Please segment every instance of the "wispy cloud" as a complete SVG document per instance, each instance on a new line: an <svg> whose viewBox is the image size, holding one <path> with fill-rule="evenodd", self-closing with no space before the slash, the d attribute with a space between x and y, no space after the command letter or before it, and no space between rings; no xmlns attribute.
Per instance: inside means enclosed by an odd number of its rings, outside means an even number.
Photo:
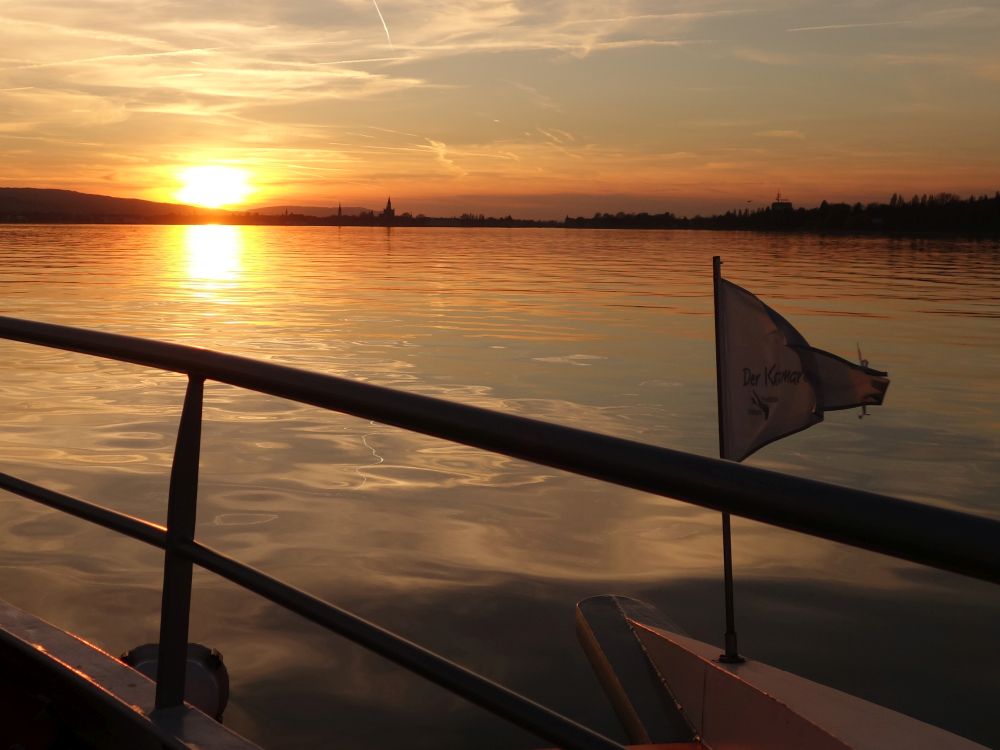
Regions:
<svg viewBox="0 0 1000 750"><path fill-rule="evenodd" d="M917 3L906 8L905 17L901 18L866 21L855 21L799 26L785 29L789 32L815 32L849 30L888 27L905 27L912 30L942 28L972 28L981 29L986 27L1000 25L1000 6L963 6L948 8L935 7L921 8Z"/></svg>
<svg viewBox="0 0 1000 750"><path fill-rule="evenodd" d="M448 173L454 176L463 177L469 173L466 170L457 165L453 159L449 157L447 144L443 142L432 139L428 139L426 149L435 155L437 162L443 166Z"/></svg>
<svg viewBox="0 0 1000 750"><path fill-rule="evenodd" d="M583 159L584 157L576 143L576 139L572 134L560 129L547 129L540 127L536 127L536 132L543 136L544 140L552 148L561 154L572 159Z"/></svg>
<svg viewBox="0 0 1000 750"><path fill-rule="evenodd" d="M119 122L127 118L127 110L112 98L71 91L64 91L31 87L4 91L4 101L6 109L5 128L9 131L28 131L36 128L60 125L91 126L101 126Z"/></svg>
<svg viewBox="0 0 1000 750"><path fill-rule="evenodd" d="M905 25L907 21L895 20L893 21L865 22L859 23L846 23L796 27L787 29L788 32L803 32L824 31L847 30L866 28Z"/></svg>
<svg viewBox="0 0 1000 750"><path fill-rule="evenodd" d="M378 5L377 0L372 0L373 5L385 32L386 38L388 43L391 48L393 45L388 26L383 15L381 10Z"/></svg>
<svg viewBox="0 0 1000 750"><path fill-rule="evenodd" d="M27 70L62 67L67 68L74 68L82 65L96 63L128 61L134 61L162 57L178 57L183 56L206 57L212 52L213 48L197 48L189 49L148 52L125 53L60 60L11 66L16 69Z"/></svg>
<svg viewBox="0 0 1000 750"><path fill-rule="evenodd" d="M99 42L111 42L152 49L170 49L170 44L153 36L146 36L128 32L108 30L98 23L92 26L74 25L33 19L24 15L0 16L0 24L4 29L4 34L8 41L19 38L36 38L42 34L45 43L38 50L51 49L54 42L64 42L66 37L82 40L88 43ZM37 16L44 7L44 2L40 8L36 5L32 11ZM63 15L57 12L45 14L57 18Z"/></svg>
<svg viewBox="0 0 1000 750"><path fill-rule="evenodd" d="M470 0L456 7L451 3L407 4L407 9L422 8L421 21L409 27L405 41L397 40L397 48L406 48L421 56L472 53L550 50L582 57L597 52L648 46L681 46L698 41L687 36L701 21L744 11L690 11L667 13L641 13L606 16L605 4L594 0L579 0L575 2L549 2L533 6L498 0ZM403 10L403 16L415 20L417 15Z"/></svg>
<svg viewBox="0 0 1000 750"><path fill-rule="evenodd" d="M801 140L805 140L805 134L798 130L773 129L755 132L754 135L760 137L782 139Z"/></svg>
<svg viewBox="0 0 1000 750"><path fill-rule="evenodd" d="M991 81L1000 81L1000 55L995 54L989 55L978 54L970 52L965 54L930 52L913 54L886 53L874 56L880 63L892 66L921 66L936 69L948 69Z"/></svg>
<svg viewBox="0 0 1000 750"><path fill-rule="evenodd" d="M914 20L915 25L921 25L943 27L970 27L981 28L1000 25L1000 6L994 5L984 5L962 6L950 8L935 8L917 16Z"/></svg>
<svg viewBox="0 0 1000 750"><path fill-rule="evenodd" d="M666 21L688 25L694 22L728 16L752 14L759 11L752 9L726 9L724 10L693 11L647 14L634 14L600 18L579 18L565 21L560 25L564 27L576 25L618 24L622 25L647 23L651 21Z"/></svg>
<svg viewBox="0 0 1000 750"><path fill-rule="evenodd" d="M751 62L767 65L778 66L789 66L801 63L801 57L793 54L772 50L748 48L739 47L732 50L731 53L733 57Z"/></svg>
<svg viewBox="0 0 1000 750"><path fill-rule="evenodd" d="M456 7L453 3L400 0L392 8L406 30L396 44L397 55L363 54L380 51L375 39L366 39L350 27L290 25L282 22L282 12L266 13L261 5L240 16L222 11L216 15L181 12L168 0L136 15L126 3L110 0L88 10L87 6L46 12L47 0L31 3L15 1L7 6L5 49L11 68L22 72L21 82L48 88L58 79L60 87L89 92L100 86L127 111L157 112L198 116L295 100L346 99L381 95L435 84L422 78L396 74L387 68L441 56L550 51L582 57L604 51L689 45L693 40L650 36L650 24L665 23L664 31L676 32L729 11L687 12L624 15L595 23L595 0L573 4L558 2L530 11L508 0L470 0ZM149 91L174 91L183 101L148 105ZM362 0L376 11L387 41L392 45L388 24L376 0ZM305 15L310 11L293 0L287 12ZM560 105L539 94L535 102L554 110ZM189 101L194 92L200 104Z"/></svg>
<svg viewBox="0 0 1000 750"><path fill-rule="evenodd" d="M517 81L507 81L508 84L518 91L526 95L530 102L539 107L551 110L559 110L560 106L552 97L543 93L536 88L525 83Z"/></svg>

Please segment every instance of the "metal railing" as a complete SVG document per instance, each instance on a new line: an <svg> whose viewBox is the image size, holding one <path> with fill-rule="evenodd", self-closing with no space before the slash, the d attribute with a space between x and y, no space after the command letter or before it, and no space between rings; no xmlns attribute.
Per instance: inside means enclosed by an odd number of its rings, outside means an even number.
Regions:
<svg viewBox="0 0 1000 750"><path fill-rule="evenodd" d="M165 550L156 705L159 710L182 703L193 564L197 564L371 650L563 748L609 748L621 746L588 729L353 614L307 594L198 543L194 538L197 498L203 388L207 379L387 424L877 552L1000 584L1000 522L990 519L576 429L308 371L187 346L0 316L0 338L60 349L186 374L188 381L171 472L166 528L0 473L0 488L71 514Z"/></svg>

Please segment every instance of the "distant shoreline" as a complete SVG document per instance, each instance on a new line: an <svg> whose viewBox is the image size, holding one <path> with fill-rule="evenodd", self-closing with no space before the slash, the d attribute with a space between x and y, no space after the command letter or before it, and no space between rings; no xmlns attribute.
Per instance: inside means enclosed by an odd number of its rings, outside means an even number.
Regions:
<svg viewBox="0 0 1000 750"><path fill-rule="evenodd" d="M960 238L986 240L1000 240L1000 228L979 230L947 229L908 229L868 228L838 229L762 227L758 228L710 226L701 224L693 226L579 226L555 220L518 220L508 223L500 221L493 223L462 223L458 221L446 220L406 223L397 222L333 223L322 220L288 222L262 221L182 221L153 221L130 218L115 219L13 220L0 217L0 227L7 226L165 226L302 227L408 229L454 228L467 230L484 229L550 229L608 231L681 231L704 232L736 232L764 234L858 237L865 236L910 238Z"/></svg>
<svg viewBox="0 0 1000 750"><path fill-rule="evenodd" d="M590 217L568 215L562 220L519 219L510 215L497 217L468 213L455 217L435 217L394 212L390 204L381 214L371 210L322 216L291 212L265 213L211 209L76 193L71 191L0 187L0 224L161 225L218 224L248 226L294 226L436 228L543 228L661 230L716 230L846 235L1000 237L1000 192L963 199L951 194L914 196L908 200L894 194L888 203L822 203L816 208L795 208L790 201L777 200L768 207L735 210L712 216L679 217L671 213L597 213Z"/></svg>

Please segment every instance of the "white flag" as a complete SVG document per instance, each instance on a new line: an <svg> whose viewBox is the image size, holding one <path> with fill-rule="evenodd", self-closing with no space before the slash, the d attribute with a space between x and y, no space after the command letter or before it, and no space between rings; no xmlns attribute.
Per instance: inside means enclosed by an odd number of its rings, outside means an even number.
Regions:
<svg viewBox="0 0 1000 750"><path fill-rule="evenodd" d="M722 458L741 461L766 444L805 429L823 420L824 411L881 404L889 382L885 373L854 364L833 354L810 347L802 335L780 315L746 290L719 277L716 301L721 447Z"/></svg>

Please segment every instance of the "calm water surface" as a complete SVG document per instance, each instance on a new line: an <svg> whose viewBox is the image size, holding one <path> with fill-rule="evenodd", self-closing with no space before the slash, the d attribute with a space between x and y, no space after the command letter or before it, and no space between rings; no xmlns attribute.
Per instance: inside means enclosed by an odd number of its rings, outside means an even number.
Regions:
<svg viewBox="0 0 1000 750"><path fill-rule="evenodd" d="M726 233L523 230L0 226L0 294L3 314L204 346L711 456L717 453L710 256L723 255L725 275L765 298L817 346L854 360L858 343L873 367L888 370L893 381L885 405L860 422L855 411L831 413L824 425L766 447L749 464L999 518L1000 245L935 239L833 238ZM330 601L341 604L608 733L618 730L573 635L573 604L586 595L614 592L643 596L665 610L697 637L718 642L721 631L720 545L717 513L218 384L207 385L198 535L202 541ZM744 652L998 746L1000 739L991 711L998 695L996 632L1000 592L989 586L737 519L734 524L739 629ZM191 638L223 650L234 682L227 724L272 748L382 747L403 741L417 747L538 747L539 742L209 574L197 574ZM4 341L0 346L0 470L162 523L183 377ZM0 497L0 595L117 653L157 637L161 554L7 494Z"/></svg>

